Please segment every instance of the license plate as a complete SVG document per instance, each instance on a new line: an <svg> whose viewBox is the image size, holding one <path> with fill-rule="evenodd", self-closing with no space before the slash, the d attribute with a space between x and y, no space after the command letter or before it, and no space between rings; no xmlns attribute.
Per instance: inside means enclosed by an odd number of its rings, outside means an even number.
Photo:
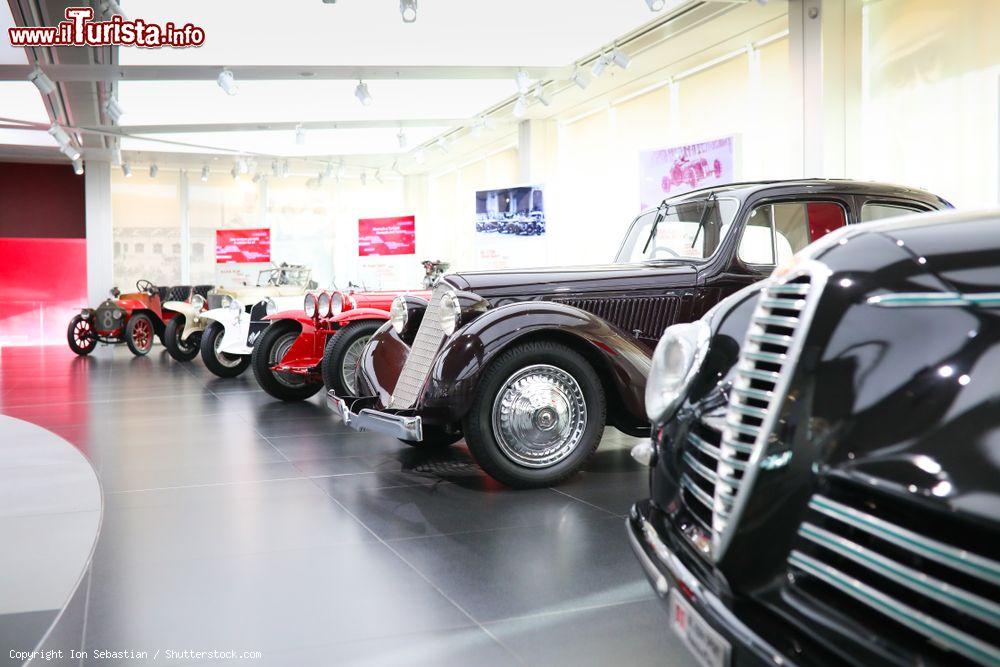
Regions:
<svg viewBox="0 0 1000 667"><path fill-rule="evenodd" d="M701 617L687 601L686 602L675 589L670 592L669 603L670 627L703 667L724 667L728 665L731 651L730 644Z"/></svg>

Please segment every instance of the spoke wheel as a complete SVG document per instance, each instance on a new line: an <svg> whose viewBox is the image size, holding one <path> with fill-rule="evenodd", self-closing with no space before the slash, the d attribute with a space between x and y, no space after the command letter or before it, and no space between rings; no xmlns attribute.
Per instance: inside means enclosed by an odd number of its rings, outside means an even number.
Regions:
<svg viewBox="0 0 1000 667"><path fill-rule="evenodd" d="M78 315L71 320L67 333L68 344L73 352L81 356L89 355L96 347L97 341L95 332L93 326L89 320L85 319L82 316Z"/></svg>
<svg viewBox="0 0 1000 667"><path fill-rule="evenodd" d="M351 395L357 395L357 386L355 370L359 359L364 348L371 339L371 334L357 339L350 344L344 352L343 359L341 366L341 377L345 387L350 390Z"/></svg>
<svg viewBox="0 0 1000 667"><path fill-rule="evenodd" d="M224 336L220 334L214 338L213 345L213 350L218 363L227 368L235 368L240 365L243 357L239 355L234 355L223 352L221 352L221 348Z"/></svg>
<svg viewBox="0 0 1000 667"><path fill-rule="evenodd" d="M268 363L272 370L272 374L278 382L287 387L292 388L298 388L306 384L305 380L300 376L287 373L281 373L273 372L273 366L279 364L294 344L298 336L298 332L289 332L281 336L271 348L268 357Z"/></svg>
<svg viewBox="0 0 1000 667"><path fill-rule="evenodd" d="M152 323L148 315L140 313L132 316L129 320L126 326L126 342L131 352L137 356L142 356L148 354L152 348L153 343L154 331Z"/></svg>
<svg viewBox="0 0 1000 667"><path fill-rule="evenodd" d="M283 361L300 335L315 337L315 333L301 333L301 329L296 323L285 321L278 321L267 327L253 347L251 364L255 378L262 389L273 397L286 401L295 401L308 399L322 389L322 383L314 373L303 375L275 371L274 367Z"/></svg>

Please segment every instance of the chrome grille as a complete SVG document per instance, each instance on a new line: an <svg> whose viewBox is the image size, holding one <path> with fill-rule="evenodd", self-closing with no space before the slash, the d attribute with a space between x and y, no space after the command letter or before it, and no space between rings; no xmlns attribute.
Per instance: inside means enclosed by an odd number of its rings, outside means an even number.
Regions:
<svg viewBox="0 0 1000 667"><path fill-rule="evenodd" d="M794 580L802 584L803 575L847 597L837 597L829 601L852 618L858 614L855 602L888 617L908 630L938 646L982 664L1000 664L1000 648L996 643L1000 630L1000 605L996 601L1000 586L1000 562L973 553L962 547L929 537L921 532L818 494L809 501L809 513L799 530L800 542L787 558ZM915 652L924 653L924 646L912 647Z"/></svg>
<svg viewBox="0 0 1000 667"><path fill-rule="evenodd" d="M721 434L718 430L710 428L703 421L694 425L687 435L682 455L681 474L681 486L685 504L690 512L707 534L711 534L712 510L714 503L714 489L716 484Z"/></svg>
<svg viewBox="0 0 1000 667"><path fill-rule="evenodd" d="M388 406L389 408L406 409L414 406L427 377L434 359L445 337L440 322L440 302L444 293L453 289L450 285L441 282L433 292L408 356L405 361Z"/></svg>

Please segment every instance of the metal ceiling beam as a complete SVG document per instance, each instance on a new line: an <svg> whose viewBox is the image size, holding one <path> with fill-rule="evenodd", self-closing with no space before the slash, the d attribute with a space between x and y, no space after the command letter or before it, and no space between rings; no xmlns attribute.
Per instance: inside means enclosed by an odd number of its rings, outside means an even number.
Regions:
<svg viewBox="0 0 1000 667"><path fill-rule="evenodd" d="M446 118L432 119L397 119L295 122L263 122L196 124L135 125L119 126L103 126L90 129L111 131L126 135L169 134L182 133L265 131L293 131L300 127L305 130L367 129L371 128L382 129L418 128L431 127L450 127L470 124L474 120L463 118Z"/></svg>
<svg viewBox="0 0 1000 667"><path fill-rule="evenodd" d="M42 64L42 69L53 81L64 82L166 81L215 80L224 68L232 71L237 81L314 80L495 80L513 80L517 72L523 70L532 79L539 80L569 77L572 72L571 68L561 67L454 66L241 66L203 65L194 66L154 65L47 64ZM0 81L26 80L32 68L26 65L0 65Z"/></svg>

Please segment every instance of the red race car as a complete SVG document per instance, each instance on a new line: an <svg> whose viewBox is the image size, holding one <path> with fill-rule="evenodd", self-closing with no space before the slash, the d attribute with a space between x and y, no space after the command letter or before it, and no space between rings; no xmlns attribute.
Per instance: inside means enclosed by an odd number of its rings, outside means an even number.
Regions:
<svg viewBox="0 0 1000 667"><path fill-rule="evenodd" d="M347 293L322 291L308 293L305 297L303 310L275 313L266 317L270 324L254 345L251 364L258 383L270 395L285 401L304 400L316 394L325 385L350 394L354 389L354 370L362 349L371 337L389 318L391 305L395 297L408 292L396 291ZM416 296L427 299L430 292L415 292Z"/></svg>
<svg viewBox="0 0 1000 667"><path fill-rule="evenodd" d="M75 353L82 356L90 354L96 347L98 343L115 344L125 343L133 354L140 356L148 354L152 347L154 336L158 336L162 342L166 324L176 314L172 311L163 309L161 304L166 301L186 301L199 296L202 301L212 285L191 286L157 287L147 280L139 280L136 284L136 292L121 294L116 287L111 290L112 298L108 298L96 308L85 308L71 320L67 333L69 347Z"/></svg>

